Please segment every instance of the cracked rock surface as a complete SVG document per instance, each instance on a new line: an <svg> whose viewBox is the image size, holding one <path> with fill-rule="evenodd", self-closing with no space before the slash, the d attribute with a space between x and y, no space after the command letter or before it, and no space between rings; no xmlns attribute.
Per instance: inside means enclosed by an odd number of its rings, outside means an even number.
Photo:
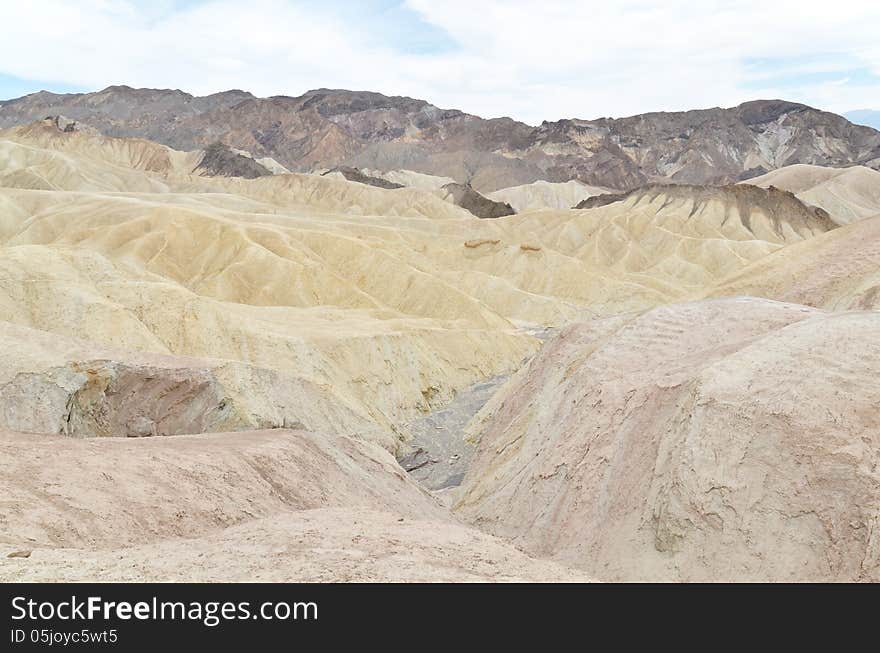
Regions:
<svg viewBox="0 0 880 653"><path fill-rule="evenodd" d="M582 568L600 580L727 581L880 581L880 312L829 313L801 306L743 297L665 306L639 315L619 316L573 325L562 330L486 407L475 423L477 450L454 511L485 531L510 539L530 553Z"/></svg>

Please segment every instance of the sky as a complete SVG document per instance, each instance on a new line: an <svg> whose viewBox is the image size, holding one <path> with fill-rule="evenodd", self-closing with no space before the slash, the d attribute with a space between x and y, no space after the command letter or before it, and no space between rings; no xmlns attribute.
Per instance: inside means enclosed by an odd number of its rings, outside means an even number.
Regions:
<svg viewBox="0 0 880 653"><path fill-rule="evenodd" d="M455 108L486 117L509 116L532 124L569 117L590 118L733 105L752 99L783 98L839 113L880 107L880 1L847 0L820 3L809 0L599 0L246 0L43 0L39 2L0 0L4 33L0 41L0 100L43 89L59 92L94 91L115 83L137 87L176 88L200 95L236 87L262 96L294 95L320 87L369 90L424 99L443 108Z"/></svg>

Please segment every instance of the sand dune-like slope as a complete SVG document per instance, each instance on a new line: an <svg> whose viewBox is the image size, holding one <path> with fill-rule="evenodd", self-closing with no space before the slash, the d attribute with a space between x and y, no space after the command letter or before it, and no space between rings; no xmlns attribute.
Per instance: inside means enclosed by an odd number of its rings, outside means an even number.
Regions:
<svg viewBox="0 0 880 653"><path fill-rule="evenodd" d="M551 295L602 314L641 309L684 298L697 289L711 287L751 262L790 244L823 233L835 225L807 209L793 197L779 198L769 191L726 188L657 186L632 193L623 200L589 210L541 211L511 217L483 226L483 238L470 240L472 267L505 278L531 293Z"/></svg>
<svg viewBox="0 0 880 653"><path fill-rule="evenodd" d="M710 293L715 296L738 295L754 295L834 310L863 309L880 309L880 215L846 226L785 248L757 261L717 286Z"/></svg>
<svg viewBox="0 0 880 653"><path fill-rule="evenodd" d="M781 211L765 198L732 198L714 189L659 187L629 196L625 201L587 211L556 210L484 222L427 191L410 188L388 190L315 175L277 175L253 180L193 177L157 179L170 187L168 192L86 193L75 194L4 191L3 201L20 220L1 225L9 245L68 245L135 262L200 294L228 301L269 305L331 305L352 308L389 308L422 317L464 319L494 327L506 320L536 324L564 322L586 306L605 312L652 306L707 287L782 246L822 232L829 226ZM83 139L88 135L77 133L57 136Z"/></svg>
<svg viewBox="0 0 880 653"><path fill-rule="evenodd" d="M284 174L252 180L231 178L213 179L195 178L175 185L175 189L187 193L218 192L244 196L268 204L273 212L289 211L306 212L312 215L320 213L353 216L422 217L433 219L455 218L466 219L473 217L468 211L444 200L433 192L412 188L396 189L392 192L361 183L347 181L344 177L307 174Z"/></svg>
<svg viewBox="0 0 880 653"><path fill-rule="evenodd" d="M4 320L105 345L152 352L240 361L303 379L387 428L438 401L447 400L455 390L514 365L535 350L535 340L471 297L358 235L346 233L348 217L337 216L334 227L322 230L321 199L315 199L317 217L276 217L277 205L226 193L156 193L114 194L7 189L0 192L5 210L0 225L0 304ZM444 210L457 209L431 196ZM298 199L302 206L315 196Z"/></svg>
<svg viewBox="0 0 880 653"><path fill-rule="evenodd" d="M41 123L0 130L0 187L42 190L59 190L93 192L166 193L171 192L237 195L261 204L263 210L306 209L312 212L343 212L347 214L419 215L434 217L465 217L467 212L439 198L435 193L406 188L395 194L377 194L361 185L315 175L287 174L273 175L256 180L221 177L206 177L199 167L203 152L179 152L149 141L104 137L88 131L62 132L51 124Z"/></svg>
<svg viewBox="0 0 880 653"><path fill-rule="evenodd" d="M761 176L751 179L744 183L765 187L774 186L794 193L805 202L823 208L840 224L848 224L880 213L880 172L864 166L856 166L845 168L832 168L803 164L784 167Z"/></svg>
<svg viewBox="0 0 880 653"><path fill-rule="evenodd" d="M7 140L0 140L0 184L4 187L44 190L122 191L162 192L169 188L160 179L143 175L126 165L114 165L110 163L90 161L80 157L72 157L62 151L36 147Z"/></svg>
<svg viewBox="0 0 880 653"><path fill-rule="evenodd" d="M196 537L236 524L282 512L328 507L365 507L394 512L409 518L445 519L441 506L406 476L389 453L358 438L280 429L158 438L79 438L0 432L0 450L5 461L0 476L6 509L1 514L0 541L6 549L47 547L114 548L151 542L178 536Z"/></svg>
<svg viewBox="0 0 880 653"><path fill-rule="evenodd" d="M100 551L37 549L26 559L0 558L0 577L7 581L104 582L559 582L590 582L587 574L528 556L502 540L448 521L405 518L392 513L360 508L325 508L280 514L255 520L198 538L174 539L129 548Z"/></svg>
<svg viewBox="0 0 880 653"><path fill-rule="evenodd" d="M451 177L433 175L407 170L395 170L385 171L366 168L364 173L387 180L388 181L408 187L416 188L424 190L437 190L451 183L455 183L455 179Z"/></svg>
<svg viewBox="0 0 880 653"><path fill-rule="evenodd" d="M509 203L519 213L536 210L547 209L565 209L573 207L586 198L607 193L615 192L609 189L584 184L576 180L565 182L551 182L540 180L533 183L501 189L488 194L487 197L495 201Z"/></svg>
<svg viewBox="0 0 880 653"><path fill-rule="evenodd" d="M0 261L0 306L7 321L98 344L150 352L226 360L243 363L235 372L231 363L222 367L234 376L250 377L251 392L259 392L260 383L284 383L292 398L291 387L319 389L326 401L314 402L314 392L297 395L306 401L304 406L289 405L281 411L257 411L275 422L292 411L305 416L300 421L307 425L310 413L315 419L329 401L340 406L328 414L355 413L387 429L450 397L453 392L501 369L510 369L535 349L531 335L461 326L452 330L433 320L409 318L361 310L252 306L202 297L174 283L146 275L137 275L95 254L33 246L7 249ZM43 368L35 365L27 372L40 373Z"/></svg>
<svg viewBox="0 0 880 653"><path fill-rule="evenodd" d="M51 189L0 187L0 317L8 322L105 346L179 356L238 361L262 379L283 378L306 391L308 407L270 405L233 424L236 429L282 424L296 412L308 428L325 428L328 422L368 420L382 432L407 438L403 425L420 412L450 400L455 392L483 379L511 371L536 350L539 342L518 327L562 324L583 315L642 309L704 292L769 253L824 231L826 224L777 209L757 188L758 199L733 200L716 192L659 188L598 209L545 211L484 221L426 191L408 188L390 190L313 175L277 175L253 179L201 177L136 162L154 159L130 153L148 145L79 132L66 133L43 123L6 131L11 149L26 149L30 158L4 167L7 176L26 169L33 157L49 157L41 173ZM72 176L90 168L104 189ZM178 154L156 145L159 159L173 161ZM233 428L215 416L204 429ZM141 180L128 191L127 174ZM9 427L36 427L12 420ZM20 371L41 374L42 367Z"/></svg>
<svg viewBox="0 0 880 653"><path fill-rule="evenodd" d="M60 129L56 119L48 118L42 121L0 130L0 143L7 147L15 143L30 150L26 155L34 158L13 162L13 167L30 166L40 166L40 157L50 153L55 155L60 165L67 164L75 168L87 162L102 169L115 167L150 173L160 176L190 175L198 165L202 155L201 151L183 152L144 139L106 137L88 128L78 128L72 131ZM112 187L112 176L109 181L99 176L88 181L101 185L94 190L137 190L126 186L134 177L126 175L118 187ZM58 184L58 173L44 163L51 181ZM67 186L59 186L67 190L84 188L71 188L69 182ZM10 167L9 162L4 168Z"/></svg>
<svg viewBox="0 0 880 653"><path fill-rule="evenodd" d="M653 187L606 206L588 210L548 210L484 221L428 192L413 188L387 189L314 175L275 175L252 179L194 176L171 164L182 154L147 142L111 139L85 131L63 132L48 123L5 130L9 151L24 149L30 158L8 161L4 175L25 171L33 157L47 161L41 172L51 189L0 186L0 318L8 322L109 347L178 356L239 361L262 379L283 378L325 398L310 405L339 404L341 413L374 423L380 431L407 437L402 426L420 412L449 401L455 392L483 379L511 371L537 350L538 340L519 328L562 324L584 315L639 310L703 293L772 252L825 232L830 226L786 194L749 187L738 190L689 187ZM310 409L275 406L253 411L235 429L282 423L295 411L309 418ZM321 429L340 417L327 406L301 424ZM101 189L82 178L82 170L93 170L89 177L111 185Z"/></svg>
<svg viewBox="0 0 880 653"><path fill-rule="evenodd" d="M203 151L180 152L159 144L139 139L104 137L90 130L61 131L48 119L37 123L0 130L0 186L49 190L137 192L158 193L173 191L192 192L235 193L288 208L302 207L330 212L343 210L346 214L373 213L389 215L428 215L432 217L463 217L468 213L444 201L434 193L416 189L404 189L399 193L388 195L375 194L357 184L337 183L320 175L286 174L278 169L279 177L271 175L258 181L223 177L208 177L201 165Z"/></svg>
<svg viewBox="0 0 880 653"><path fill-rule="evenodd" d="M300 581L457 581L590 580L585 574L531 558L498 539L455 523L444 509L404 473L388 453L357 438L329 436L300 431L274 430L139 440L110 438L84 440L0 432L0 450L6 463L0 471L0 484L7 509L0 513L0 579L7 581Z"/></svg>
<svg viewBox="0 0 880 653"><path fill-rule="evenodd" d="M473 428L479 445L456 511L487 531L513 540L527 551L582 568L602 580L771 580L775 581L880 580L880 414L875 410L880 400L880 312L826 313L807 307L755 299L725 299L661 307L640 315L618 316L565 328L485 409Z"/></svg>

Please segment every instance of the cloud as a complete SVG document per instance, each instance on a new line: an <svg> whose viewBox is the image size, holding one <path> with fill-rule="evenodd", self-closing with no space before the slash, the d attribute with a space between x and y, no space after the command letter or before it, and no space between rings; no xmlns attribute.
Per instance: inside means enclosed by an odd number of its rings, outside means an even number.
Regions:
<svg viewBox="0 0 880 653"><path fill-rule="evenodd" d="M410 95L487 116L511 115L529 122L575 116L589 117L734 104L757 97L783 97L837 111L864 106L880 106L880 55L876 35L880 19L880 3L842 0L834 3L752 0L702 2L629 0L621 2L482 0L413 0L369 3L265 0L189 2L127 2L122 0L44 1L37 3L0 0L0 9L11 28L0 42L0 73L26 79L63 81L77 87L100 88L112 83L184 89L198 94L239 87L260 95L297 94L314 87L355 88Z"/></svg>

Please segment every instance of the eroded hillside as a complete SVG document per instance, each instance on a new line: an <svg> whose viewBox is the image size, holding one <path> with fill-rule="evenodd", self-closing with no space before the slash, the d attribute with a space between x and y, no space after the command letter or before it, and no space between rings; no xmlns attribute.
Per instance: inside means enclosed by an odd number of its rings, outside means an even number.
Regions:
<svg viewBox="0 0 880 653"><path fill-rule="evenodd" d="M218 580L199 564L200 555L229 561L229 578L273 580L877 579L875 398L873 390L877 294L876 219L854 221L855 204L809 201L801 187L650 185L610 198L577 182L505 188L487 199L520 212L481 219L458 204L447 179L412 170L363 168L356 175L291 173L254 153L229 149L180 151L146 140L109 136L72 122L52 119L0 130L0 483L8 501L0 517L3 579ZM414 434L423 458L473 447L470 468L450 459L439 493L428 492L405 473L394 457L410 455ZM489 378L500 388L465 430L468 414L455 413L456 428L427 430L438 410ZM318 541L341 543L337 553L315 550ZM597 193L594 208L567 208ZM768 299L705 299L749 294ZM865 207L871 188L851 201ZM347 115L344 101L326 115Z"/></svg>

